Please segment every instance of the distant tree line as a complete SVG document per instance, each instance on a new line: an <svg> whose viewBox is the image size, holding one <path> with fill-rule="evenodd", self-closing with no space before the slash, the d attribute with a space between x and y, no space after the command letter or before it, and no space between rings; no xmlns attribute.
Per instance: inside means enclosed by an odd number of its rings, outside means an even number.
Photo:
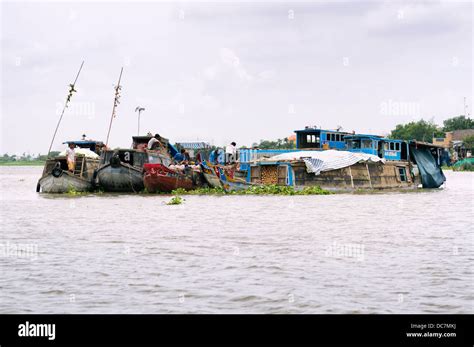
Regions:
<svg viewBox="0 0 474 347"><path fill-rule="evenodd" d="M15 155L17 154L10 155L6 153L0 156L0 163L22 161L46 161L47 157L47 155L38 154L37 156L25 153L21 155ZM61 152L57 151L53 151L49 154L52 156L56 156Z"/></svg>
<svg viewBox="0 0 474 347"><path fill-rule="evenodd" d="M435 124L432 120L428 121L422 119L418 121L415 121L404 124L399 124L391 131L390 138L406 140L415 140L427 142L432 142L433 137L438 137L440 138L445 136L445 132L468 129L474 129L474 120L468 117L461 115L462 116L453 117L448 119L443 122L442 128ZM472 143L473 139L466 138L464 142L466 145L470 140Z"/></svg>
<svg viewBox="0 0 474 347"><path fill-rule="evenodd" d="M276 141L266 140L260 140L260 143L254 143L253 142L252 147L262 149L292 149L296 148L296 146L295 141L291 141L287 138L282 138L284 139L277 139Z"/></svg>

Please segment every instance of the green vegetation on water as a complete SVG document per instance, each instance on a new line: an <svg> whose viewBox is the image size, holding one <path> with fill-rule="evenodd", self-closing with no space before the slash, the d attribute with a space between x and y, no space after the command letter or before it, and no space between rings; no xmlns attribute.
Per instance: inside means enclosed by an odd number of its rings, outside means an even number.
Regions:
<svg viewBox="0 0 474 347"><path fill-rule="evenodd" d="M466 158L464 159L459 161L449 167L447 166L442 166L443 171L444 170L461 171L466 171L473 172L474 170L474 158Z"/></svg>
<svg viewBox="0 0 474 347"><path fill-rule="evenodd" d="M179 205L181 204L186 200L181 197L177 195L173 197L170 201L165 204L169 205Z"/></svg>
<svg viewBox="0 0 474 347"><path fill-rule="evenodd" d="M193 190L187 191L181 188L173 191L172 194L177 195L323 195L332 194L328 191L323 189L318 186L308 187L298 190L291 186L265 185L256 185L244 190L227 192L222 188L200 188Z"/></svg>
<svg viewBox="0 0 474 347"><path fill-rule="evenodd" d="M176 195L225 195L226 193L223 188L199 188L192 190L188 190L188 191L182 188L178 188L178 189L172 191L171 194Z"/></svg>
<svg viewBox="0 0 474 347"><path fill-rule="evenodd" d="M66 194L70 196L77 196L86 195L90 193L91 192L83 191L77 191L73 186L69 186L67 191Z"/></svg>

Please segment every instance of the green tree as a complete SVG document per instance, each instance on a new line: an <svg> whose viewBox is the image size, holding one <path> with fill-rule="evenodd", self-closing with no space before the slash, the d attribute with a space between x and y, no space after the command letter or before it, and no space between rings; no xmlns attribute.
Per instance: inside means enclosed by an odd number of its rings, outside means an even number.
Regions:
<svg viewBox="0 0 474 347"><path fill-rule="evenodd" d="M259 144L254 143L252 147L257 147L261 149L294 149L295 147L295 143L293 142L288 141L288 137L283 139L277 139L276 141L264 140L260 140Z"/></svg>
<svg viewBox="0 0 474 347"><path fill-rule="evenodd" d="M474 148L474 135L472 135L465 138L464 138L463 142L465 146L466 149L473 150Z"/></svg>
<svg viewBox="0 0 474 347"><path fill-rule="evenodd" d="M467 129L471 129L474 128L474 120L470 118L463 115L459 115L461 116L453 117L448 119L443 122L444 128L443 126L443 131L447 132L457 130Z"/></svg>
<svg viewBox="0 0 474 347"><path fill-rule="evenodd" d="M444 136L443 132L436 126L433 121L426 121L422 119L416 122L412 122L405 124L398 124L395 129L391 131L390 138L394 139L411 140L415 140L427 142L432 142L432 137L440 137Z"/></svg>

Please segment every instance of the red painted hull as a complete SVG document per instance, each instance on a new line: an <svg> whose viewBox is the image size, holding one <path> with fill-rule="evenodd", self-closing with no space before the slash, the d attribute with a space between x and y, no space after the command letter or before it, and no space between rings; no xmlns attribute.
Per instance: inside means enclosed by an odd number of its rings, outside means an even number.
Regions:
<svg viewBox="0 0 474 347"><path fill-rule="evenodd" d="M162 192L168 193L176 189L181 188L188 190L195 188L195 186L192 179L188 176L165 167L160 164L145 164L144 184L147 191L151 193Z"/></svg>

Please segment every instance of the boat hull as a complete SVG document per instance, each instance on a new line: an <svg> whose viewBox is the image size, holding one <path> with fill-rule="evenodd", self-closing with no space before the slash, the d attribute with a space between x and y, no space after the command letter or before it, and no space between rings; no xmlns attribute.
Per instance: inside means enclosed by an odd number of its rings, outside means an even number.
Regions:
<svg viewBox="0 0 474 347"><path fill-rule="evenodd" d="M144 185L148 193L164 192L168 193L180 188L187 190L191 190L195 188L192 179L183 175L170 176L150 173L146 173L144 176Z"/></svg>
<svg viewBox="0 0 474 347"><path fill-rule="evenodd" d="M222 185L220 180L215 170L214 165L213 165L208 162L206 162L201 164L202 176L203 174L204 179L209 186L213 188L222 188Z"/></svg>
<svg viewBox="0 0 474 347"><path fill-rule="evenodd" d="M231 191L235 191L246 190L251 187L257 184L247 182L243 179L235 177L237 171L233 168L229 169L218 165L214 165L208 162L201 164L203 175L205 179L209 185L215 188L219 187L222 188L227 192Z"/></svg>
<svg viewBox="0 0 474 347"><path fill-rule="evenodd" d="M168 193L174 190L179 189L191 190L202 185L201 173L196 171L192 171L185 174L179 171L170 168L161 164L144 164L144 184L147 191L151 193L162 192Z"/></svg>
<svg viewBox="0 0 474 347"><path fill-rule="evenodd" d="M338 191L388 190L417 190L421 184L420 178L418 174L414 173L412 166L409 162L395 161L388 161L384 164L379 162L375 163L357 163L350 166L338 169L321 172L318 176L313 173L308 173L305 161L299 160L288 163L277 163L273 165L256 165L251 167L251 175L253 183L273 184L282 185L290 185L297 189L302 189L306 187L318 186L326 190L337 192ZM272 182L264 181L263 176L264 167L267 172L267 178L270 170L274 171L275 180Z"/></svg>
<svg viewBox="0 0 474 347"><path fill-rule="evenodd" d="M254 186L256 186L256 184L251 184L247 182L241 181L243 182L237 181L231 181L223 179L221 179L221 184L223 188L226 192L233 191L237 191L246 190Z"/></svg>
<svg viewBox="0 0 474 347"><path fill-rule="evenodd" d="M110 192L139 192L144 189L143 178L143 171L135 167L121 163L119 166L105 165L97 170L97 181L98 185L103 191Z"/></svg>
<svg viewBox="0 0 474 347"><path fill-rule="evenodd" d="M72 191L81 192L85 192L93 190L93 181L82 178L77 177L65 171L63 171L59 177L53 176L52 174L48 174L40 179L39 182L40 192L45 193L66 193Z"/></svg>

